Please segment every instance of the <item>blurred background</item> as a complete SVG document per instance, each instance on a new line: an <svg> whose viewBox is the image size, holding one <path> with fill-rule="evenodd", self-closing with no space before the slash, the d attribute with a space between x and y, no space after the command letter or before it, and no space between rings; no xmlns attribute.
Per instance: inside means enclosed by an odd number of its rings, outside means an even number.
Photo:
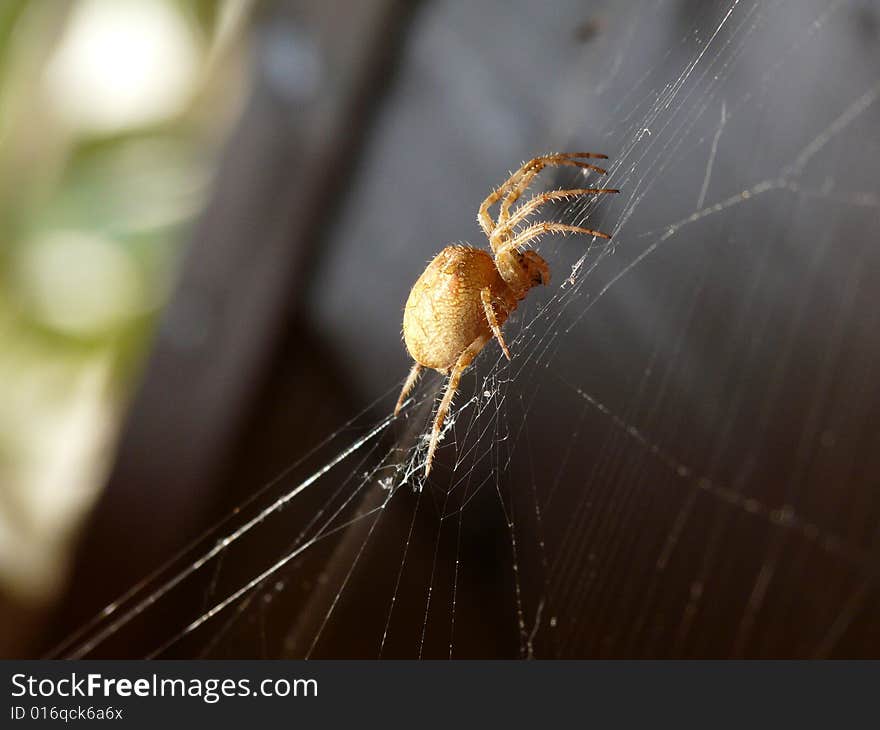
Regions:
<svg viewBox="0 0 880 730"><path fill-rule="evenodd" d="M880 182L880 8L876 2L691 2L372 0L2 0L0 12L0 655L41 656L129 590L146 597L259 508L308 479L315 485L215 561L107 633L93 655L323 657L876 656L880 653L880 385ZM326 475L320 470L387 416L409 365L399 334L403 302L426 261L450 241L484 245L474 218L478 204L521 161L547 150L607 152L616 199L558 208L556 217L614 233L613 244L549 239L539 245L555 276L507 325L517 353L508 367L490 345L463 384L462 405L483 388L488 401L456 425L426 490L388 490L425 426L441 379L427 377L411 415L366 441L370 451ZM218 623L207 620L177 642L177 633L286 554L327 514L320 542L228 603ZM577 186L577 174L555 171L545 185ZM139 581L165 564L167 572L143 586Z"/></svg>
<svg viewBox="0 0 880 730"><path fill-rule="evenodd" d="M167 301L194 220L208 196L219 149L239 112L246 86L249 3L189 2L11 0L0 5L0 66L2 97L0 141L2 245L0 251L0 582L3 596L4 653L21 651L31 620L41 624L65 584L76 537L106 482L131 389L140 374L159 313Z"/></svg>

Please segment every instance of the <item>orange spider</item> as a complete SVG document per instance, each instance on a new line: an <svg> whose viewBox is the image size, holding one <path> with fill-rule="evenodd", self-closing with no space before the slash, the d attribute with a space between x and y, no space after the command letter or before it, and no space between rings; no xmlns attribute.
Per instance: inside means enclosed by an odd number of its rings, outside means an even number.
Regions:
<svg viewBox="0 0 880 730"><path fill-rule="evenodd" d="M415 362L404 384L395 408L397 414L425 366L450 377L436 414L425 464L425 477L429 474L443 425L463 372L494 335L507 358L511 357L500 328L533 286L550 283L549 266L537 252L520 250L531 241L547 233L581 233L608 239L610 235L582 227L553 222L536 222L519 229L544 203L580 196L620 192L607 188L560 189L537 194L512 212L511 208L535 178L546 166L573 166L605 174L605 170L576 158L608 158L602 154L580 152L543 155L526 162L483 201L478 213L478 221L488 240L494 256L483 250L461 245L448 245L432 260L413 286L406 304L403 321L403 335L408 352ZM497 222L489 215L489 207L501 201Z"/></svg>

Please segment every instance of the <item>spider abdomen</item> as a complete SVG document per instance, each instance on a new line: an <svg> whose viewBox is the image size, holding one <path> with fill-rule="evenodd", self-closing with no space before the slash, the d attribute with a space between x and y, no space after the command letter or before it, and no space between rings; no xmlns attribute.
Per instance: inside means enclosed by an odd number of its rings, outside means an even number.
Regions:
<svg viewBox="0 0 880 730"><path fill-rule="evenodd" d="M461 353L480 337L490 339L491 334L480 292L488 287L497 303L495 310L499 325L503 324L516 302L511 300L508 287L500 275L492 257L485 251L463 246L447 246L433 259L413 286L406 304L403 321L403 334L408 351L414 360L424 366L444 372L453 367Z"/></svg>

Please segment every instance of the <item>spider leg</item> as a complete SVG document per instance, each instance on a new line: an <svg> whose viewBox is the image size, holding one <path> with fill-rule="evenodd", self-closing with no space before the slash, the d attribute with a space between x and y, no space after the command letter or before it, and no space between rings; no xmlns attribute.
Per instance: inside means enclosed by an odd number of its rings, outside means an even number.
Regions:
<svg viewBox="0 0 880 730"><path fill-rule="evenodd" d="M504 183L490 193L480 206L478 213L478 221L486 236L489 237L496 225L488 211L490 207L499 201L507 192L510 187L518 182L522 176L537 164L541 165L538 171L546 165L558 164L554 161L572 158L588 158L607 159L607 155L588 152L569 153L551 154L531 159L523 164L519 169L512 173ZM605 170L587 163L576 163L571 159L567 164L594 170L604 174Z"/></svg>
<svg viewBox="0 0 880 730"><path fill-rule="evenodd" d="M509 176L507 180L491 192L479 207L478 216L478 220L486 236L489 238L496 225L488 211L489 208L500 200L505 194L510 186L517 182L530 165L534 163L535 159L532 159L524 164Z"/></svg>
<svg viewBox="0 0 880 730"><path fill-rule="evenodd" d="M419 377L422 369L422 365L416 361L411 369L405 381L396 404L394 411L394 415L397 416L407 396L412 389Z"/></svg>
<svg viewBox="0 0 880 730"><path fill-rule="evenodd" d="M505 187L510 184L510 178L505 184L494 190L482 203L478 211L478 221L484 234L490 238L495 227L495 222L488 212L489 207L493 205L500 200L504 192Z"/></svg>
<svg viewBox="0 0 880 730"><path fill-rule="evenodd" d="M491 291L488 287L481 289L481 298L487 320L492 331L503 351L507 359L511 361L511 356L507 345L503 337L500 326L493 307Z"/></svg>
<svg viewBox="0 0 880 730"><path fill-rule="evenodd" d="M531 240L550 232L565 233L581 233L610 240L611 236L605 233L582 227L552 222L539 222L526 228L513 238L505 242L496 249L496 258L501 255L516 250L525 245Z"/></svg>
<svg viewBox="0 0 880 730"><path fill-rule="evenodd" d="M559 153L565 157L579 158L609 159L606 154L589 152L569 152L567 153Z"/></svg>
<svg viewBox="0 0 880 730"><path fill-rule="evenodd" d="M497 224L502 224L508 220L510 207L517 201L524 191L528 188L532 181L545 167L552 166L557 167L568 166L595 171L601 174L606 174L606 169L574 159L573 156L580 156L580 153L567 153L556 155L549 155L534 159L514 186L510 189L501 205Z"/></svg>
<svg viewBox="0 0 880 730"><path fill-rule="evenodd" d="M618 189L604 188L587 188L583 189L554 190L536 195L518 207L507 221L497 226L490 236L490 243L493 247L500 242L501 238L510 233L513 228L537 210L540 206L549 201L562 200L570 197L590 195L596 195L604 193L619 193Z"/></svg>
<svg viewBox="0 0 880 730"><path fill-rule="evenodd" d="M462 374L485 345L488 340L488 336L480 336L462 352L452 369L447 383L446 390L438 408L435 418L429 445L425 467L425 478L429 475L443 424L445 420L453 398L458 388Z"/></svg>

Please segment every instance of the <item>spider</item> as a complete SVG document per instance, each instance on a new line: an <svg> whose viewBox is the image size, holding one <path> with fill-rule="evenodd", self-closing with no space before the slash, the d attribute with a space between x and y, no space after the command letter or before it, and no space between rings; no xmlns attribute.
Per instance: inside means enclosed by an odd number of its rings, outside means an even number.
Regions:
<svg viewBox="0 0 880 730"><path fill-rule="evenodd" d="M606 174L605 170L578 158L607 159L607 155L585 152L540 155L526 162L484 200L479 209L477 220L487 238L494 256L483 250L463 245L448 245L432 260L413 286L406 303L403 321L403 336L408 352L415 362L404 383L394 413L398 414L423 368L430 368L450 377L435 416L424 470L425 478L429 475L443 425L464 371L494 335L508 361L512 358L500 328L531 288L550 281L549 266L537 252L520 250L530 242L548 233L578 233L609 239L607 234L586 228L554 222L535 222L519 228L546 203L578 196L620 192L609 188L556 189L536 195L512 211L511 207L545 167L571 166ZM501 201L497 220L492 219L488 208Z"/></svg>

